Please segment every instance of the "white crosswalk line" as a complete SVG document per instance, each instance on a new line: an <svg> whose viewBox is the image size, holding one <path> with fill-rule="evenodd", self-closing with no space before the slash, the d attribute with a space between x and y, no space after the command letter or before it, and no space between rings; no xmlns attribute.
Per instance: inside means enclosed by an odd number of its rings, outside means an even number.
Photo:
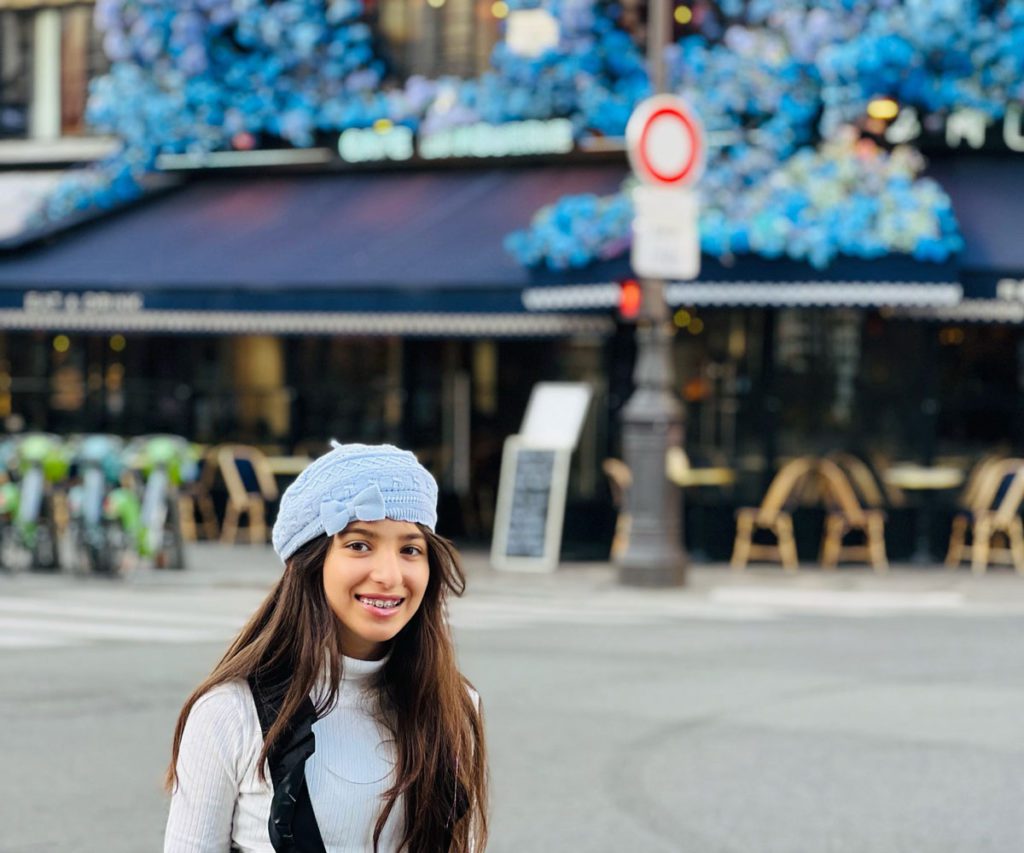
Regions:
<svg viewBox="0 0 1024 853"><path fill-rule="evenodd" d="M70 621L47 618L4 617L0 622L0 630L32 633L43 632L45 636L91 639L125 639L170 642L188 642L218 639L225 636L225 631L209 629L182 629L158 626L119 624L108 622Z"/></svg>
<svg viewBox="0 0 1024 853"><path fill-rule="evenodd" d="M586 592L573 596L563 591L548 597L481 593L450 601L449 618L454 629L473 631L514 630L540 625L592 626L639 626L687 621L740 622L765 621L817 614L854 618L889 617L912 613L961 614L970 610L960 592L932 592L799 589L750 585L714 587L699 595L677 590L658 595L628 590ZM75 590L63 589L51 597L43 597L37 591L25 596L0 596L0 651L68 647L99 643L227 643L243 625L263 597L263 591L214 589L191 592L171 591L156 593L134 589L88 587Z"/></svg>
<svg viewBox="0 0 1024 853"><path fill-rule="evenodd" d="M0 598L0 649L30 649L76 646L98 642L144 642L167 643L226 642L239 630L251 611L240 609L237 603L211 612L197 611L194 601L147 599L141 605L137 598L118 590L103 600L124 604L120 606L94 603L94 595L85 595L72 600L17 597Z"/></svg>
<svg viewBox="0 0 1024 853"><path fill-rule="evenodd" d="M453 601L449 612L453 627L477 630L497 629L533 624L617 625L625 626L672 622L680 619L722 621L758 621L778 618L772 610L762 606L722 605L700 600L666 599L656 603L650 599L625 595L612 600L601 598L589 599L585 598L557 600L523 599L466 599Z"/></svg>
<svg viewBox="0 0 1024 853"><path fill-rule="evenodd" d="M55 637L25 633L8 636L0 633L0 649L28 649L55 648L70 645L66 638Z"/></svg>
<svg viewBox="0 0 1024 853"><path fill-rule="evenodd" d="M168 612L164 610L146 610L126 611L120 608L104 607L91 604L72 603L41 599L0 599L0 619L4 619L4 614L43 614L74 617L114 619L131 619L148 621L221 627L239 627L247 614L241 614L236 617L216 614L209 615L192 612Z"/></svg>
<svg viewBox="0 0 1024 853"><path fill-rule="evenodd" d="M185 595L140 595L127 588L105 591L86 589L49 598L20 596L0 597L0 650L56 648L99 643L164 643L227 642L243 625L257 604L260 596L219 592L198 597ZM457 629L482 631L524 628L534 625L629 626L686 619L743 620L774 618L772 612L762 607L724 605L667 599L659 602L626 594L615 598L586 596L547 599L479 596L451 601L450 622Z"/></svg>
<svg viewBox="0 0 1024 853"><path fill-rule="evenodd" d="M912 592L855 590L798 589L744 586L712 589L710 600L723 605L755 605L785 611L807 611L834 614L876 614L922 611L947 611L963 609L965 605L964 596L957 591L916 591Z"/></svg>

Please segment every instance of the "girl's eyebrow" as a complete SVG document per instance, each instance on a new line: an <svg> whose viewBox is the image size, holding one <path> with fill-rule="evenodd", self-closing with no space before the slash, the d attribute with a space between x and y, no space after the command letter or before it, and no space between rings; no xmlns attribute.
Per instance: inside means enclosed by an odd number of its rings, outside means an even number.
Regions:
<svg viewBox="0 0 1024 853"><path fill-rule="evenodd" d="M369 529L357 527L351 527L343 531L343 535L351 535L356 534L375 539L379 537L376 533Z"/></svg>
<svg viewBox="0 0 1024 853"><path fill-rule="evenodd" d="M358 527L351 527L344 531L344 535L359 535L373 539L380 539L379 535L370 529ZM402 541L420 540L425 542L425 537L420 533L409 533L397 537Z"/></svg>

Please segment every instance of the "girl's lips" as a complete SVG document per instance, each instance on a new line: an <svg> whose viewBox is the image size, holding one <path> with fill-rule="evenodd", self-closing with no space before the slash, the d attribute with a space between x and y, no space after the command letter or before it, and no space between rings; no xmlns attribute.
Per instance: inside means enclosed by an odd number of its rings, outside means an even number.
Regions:
<svg viewBox="0 0 1024 853"><path fill-rule="evenodd" d="M377 617L385 618L395 615L400 609L404 599L399 597L389 596L365 597L357 595L356 599L362 607ZM398 602L394 605L390 606L380 606L377 604L370 603L371 601L380 602Z"/></svg>

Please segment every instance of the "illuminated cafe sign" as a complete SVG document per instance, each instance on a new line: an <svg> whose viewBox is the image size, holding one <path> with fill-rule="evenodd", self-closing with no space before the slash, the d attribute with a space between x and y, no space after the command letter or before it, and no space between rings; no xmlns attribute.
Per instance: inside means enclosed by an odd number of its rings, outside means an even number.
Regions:
<svg viewBox="0 0 1024 853"><path fill-rule="evenodd" d="M122 314L142 311L144 307L143 294L136 292L107 292L97 291L73 292L51 291L30 291L24 294L22 307L26 313L41 314L61 313L78 315L83 314L115 313Z"/></svg>
<svg viewBox="0 0 1024 853"><path fill-rule="evenodd" d="M338 152L342 160L353 163L411 160L415 157L425 160L530 156L570 153L574 149L573 126L569 119L531 120L492 124L480 123L446 129L417 137L409 127L382 122L373 128L344 130L338 138Z"/></svg>
<svg viewBox="0 0 1024 853"><path fill-rule="evenodd" d="M893 122L886 128L884 136L887 142L894 145L922 141L937 141L950 148L963 150L1002 149L1024 154L1024 102L1007 104L1003 118L999 120L976 108L964 108L952 111L946 117L932 116L921 117L914 107L902 107Z"/></svg>
<svg viewBox="0 0 1024 853"><path fill-rule="evenodd" d="M1000 300L1024 303L1024 279L1002 278L997 282L996 289L996 297Z"/></svg>

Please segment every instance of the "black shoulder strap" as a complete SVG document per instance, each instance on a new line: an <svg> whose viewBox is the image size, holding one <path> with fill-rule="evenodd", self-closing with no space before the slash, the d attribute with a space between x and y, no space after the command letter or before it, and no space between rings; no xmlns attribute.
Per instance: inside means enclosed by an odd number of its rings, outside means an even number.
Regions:
<svg viewBox="0 0 1024 853"><path fill-rule="evenodd" d="M311 698L307 697L295 717L269 753L268 762L274 791L268 824L270 840L276 853L326 853L311 802L304 772L306 762L315 750L315 738L311 727L317 718ZM288 684L288 679L253 675L248 680L264 737L278 717Z"/></svg>
<svg viewBox="0 0 1024 853"><path fill-rule="evenodd" d="M316 720L316 712L311 699L307 696L295 717L269 753L268 762L274 791L268 824L270 840L276 853L326 853L310 798L304 772L306 760L315 752L315 737L311 726ZM278 717L288 685L287 676L271 675L262 677L250 676L248 680L264 737ZM463 818L468 809L468 798L462 784L456 784L450 804L450 818L441 829L437 844L437 852L450 850L454 824ZM440 791L447 793L452 790L450 784L439 784Z"/></svg>

